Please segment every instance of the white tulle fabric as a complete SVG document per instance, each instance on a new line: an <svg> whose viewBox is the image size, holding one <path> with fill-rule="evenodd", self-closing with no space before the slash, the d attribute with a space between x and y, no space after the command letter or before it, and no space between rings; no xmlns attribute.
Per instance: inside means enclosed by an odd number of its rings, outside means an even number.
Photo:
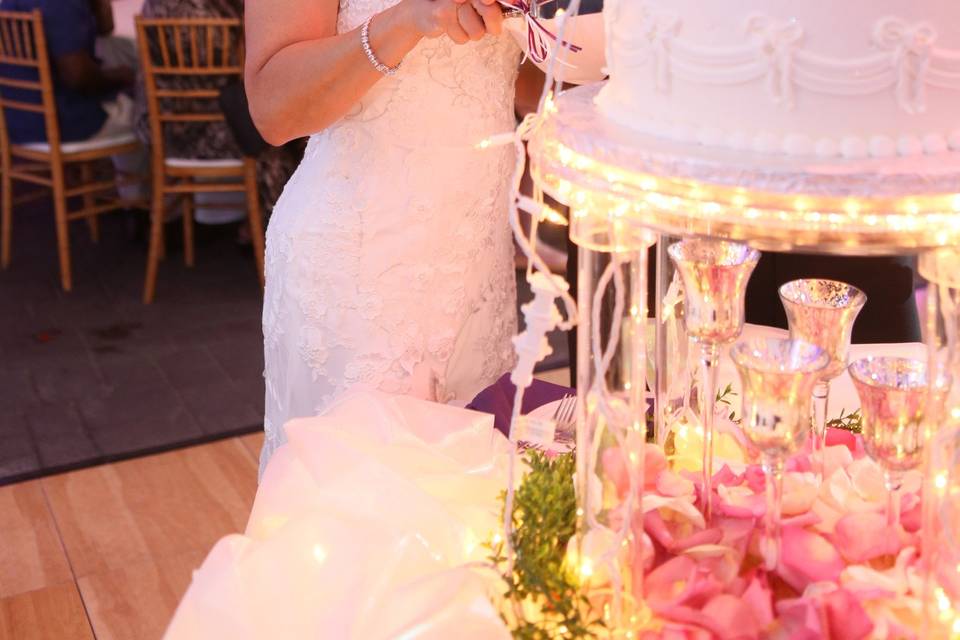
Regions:
<svg viewBox="0 0 960 640"><path fill-rule="evenodd" d="M397 75L382 78L346 117L309 140L304 159L277 204L267 232L266 287L263 317L266 389L265 442L261 458L261 472L275 449L285 441L283 426L289 419L318 414L347 389L375 389L462 404L512 365L510 338L516 332L514 252L506 221L513 148L475 148L483 138L514 128L513 94L519 51L509 36L487 38L460 47L446 38L423 41L405 58ZM340 0L338 31L353 30L369 17L393 4L395 0Z"/></svg>
<svg viewBox="0 0 960 640"><path fill-rule="evenodd" d="M380 392L345 393L323 416L292 421L288 426L289 443L278 451L259 488L246 531L221 538L195 573L166 633L165 640L294 640L298 639L391 640L509 640L510 635L488 597L499 589L498 573L480 566L489 554L484 544L500 526L496 501L505 484L509 442L492 427L492 416Z"/></svg>

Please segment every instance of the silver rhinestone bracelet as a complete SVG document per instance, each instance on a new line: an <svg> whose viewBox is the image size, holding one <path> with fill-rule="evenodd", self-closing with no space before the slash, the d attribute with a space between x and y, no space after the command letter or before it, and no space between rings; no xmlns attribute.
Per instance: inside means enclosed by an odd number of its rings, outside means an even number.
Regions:
<svg viewBox="0 0 960 640"><path fill-rule="evenodd" d="M362 48L368 59L374 68L383 75L390 76L394 76L399 68L399 64L395 67L390 67L381 62L379 58L374 53L370 45L369 30L372 19L372 17L366 20L361 28L360 37Z"/></svg>

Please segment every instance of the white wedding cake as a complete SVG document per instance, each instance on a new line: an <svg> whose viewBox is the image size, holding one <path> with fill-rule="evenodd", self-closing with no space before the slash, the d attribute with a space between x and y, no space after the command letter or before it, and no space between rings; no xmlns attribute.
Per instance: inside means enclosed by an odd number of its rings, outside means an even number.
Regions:
<svg viewBox="0 0 960 640"><path fill-rule="evenodd" d="M643 132L682 142L768 153L831 158L910 156L960 150L960 0L644 0L606 0L604 8L608 81L597 97L598 108L610 119Z"/></svg>

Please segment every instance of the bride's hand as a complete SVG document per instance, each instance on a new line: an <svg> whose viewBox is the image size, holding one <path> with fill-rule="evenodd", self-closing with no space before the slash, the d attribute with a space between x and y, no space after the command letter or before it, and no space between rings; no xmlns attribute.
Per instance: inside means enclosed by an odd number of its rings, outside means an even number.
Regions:
<svg viewBox="0 0 960 640"><path fill-rule="evenodd" d="M479 40L488 34L497 35L501 33L503 17L500 5L494 0L411 0L418 29L426 37L433 38L446 35L458 44L463 44L471 40Z"/></svg>

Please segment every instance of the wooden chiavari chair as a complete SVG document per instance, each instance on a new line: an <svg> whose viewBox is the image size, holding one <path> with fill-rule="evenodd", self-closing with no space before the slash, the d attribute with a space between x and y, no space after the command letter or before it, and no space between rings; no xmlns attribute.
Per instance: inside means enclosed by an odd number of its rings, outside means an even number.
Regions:
<svg viewBox="0 0 960 640"><path fill-rule="evenodd" d="M20 67L29 69L37 75L35 81L0 76L0 189L3 195L0 210L0 266L6 269L10 265L12 249L12 217L14 204L27 201L50 190L53 198L62 288L69 292L72 287L72 277L68 223L77 219L86 219L95 242L99 238L97 215L137 203L121 199L116 193L119 178L113 172L110 179L97 178L96 163L106 163L112 156L135 152L140 146L132 134L86 141L61 142L52 77L40 10L31 13L0 11L0 64L8 68ZM6 112L17 110L39 114L43 117L47 143L15 144L11 142L6 122ZM13 182L25 182L41 188L17 199L13 197ZM37 96L38 100L8 98L11 90ZM69 204L79 197L81 208L70 211ZM79 179L67 180L70 169Z"/></svg>
<svg viewBox="0 0 960 640"><path fill-rule="evenodd" d="M150 244L143 300L148 303L154 299L158 266L163 253L164 204L167 195L183 196L184 261L190 267L194 262L193 233L193 193L245 192L255 260L262 287L263 276L264 234L257 186L255 161L248 157L211 160L169 157L165 152L164 135L166 125L179 122L208 123L225 121L217 103L220 85L225 81L242 77L243 57L241 20L225 18L186 18L150 19L137 17L138 44L144 75L152 142L152 173L153 177ZM191 77L190 88L174 88L166 81L177 76Z"/></svg>

